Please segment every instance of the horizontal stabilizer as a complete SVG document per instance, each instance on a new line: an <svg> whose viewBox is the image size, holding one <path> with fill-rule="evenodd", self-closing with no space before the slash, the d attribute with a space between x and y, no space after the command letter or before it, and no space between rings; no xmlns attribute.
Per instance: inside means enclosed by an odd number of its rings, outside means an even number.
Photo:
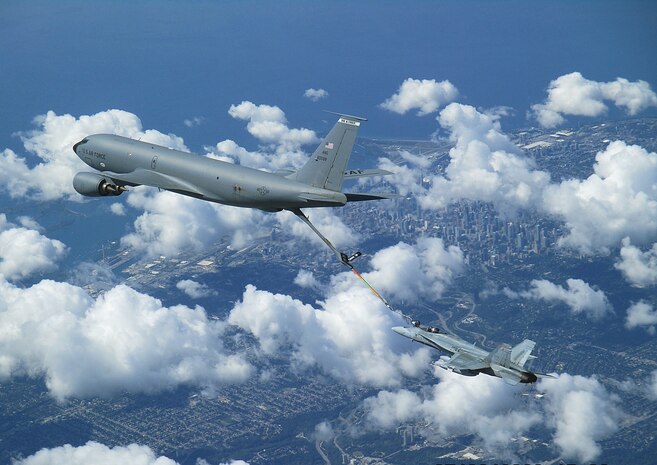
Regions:
<svg viewBox="0 0 657 465"><path fill-rule="evenodd" d="M392 172L386 170L380 169L354 169L345 171L344 175L344 179L353 179L362 177L375 176L385 176L393 174Z"/></svg>
<svg viewBox="0 0 657 465"><path fill-rule="evenodd" d="M302 193L298 194L299 198L304 200L316 202L322 202L333 203L337 205L344 205L344 200L337 197L337 195L333 197L329 197L325 195L313 193Z"/></svg>
<svg viewBox="0 0 657 465"><path fill-rule="evenodd" d="M390 194L384 193L380 194L358 193L345 193L347 198L347 202L354 202L374 200L393 199L401 197L399 194Z"/></svg>

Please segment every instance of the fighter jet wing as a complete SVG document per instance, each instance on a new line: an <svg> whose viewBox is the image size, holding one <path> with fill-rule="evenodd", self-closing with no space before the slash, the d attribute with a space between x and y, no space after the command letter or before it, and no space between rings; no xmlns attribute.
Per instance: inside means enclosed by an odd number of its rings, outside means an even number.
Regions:
<svg viewBox="0 0 657 465"><path fill-rule="evenodd" d="M450 368L455 368L461 370L476 370L488 368L489 366L486 362L471 355L465 352L457 352L443 364Z"/></svg>
<svg viewBox="0 0 657 465"><path fill-rule="evenodd" d="M117 182L132 185L146 185L172 191L184 193L199 197L210 197L210 195L204 192L188 182L182 180L175 177L154 171L141 169L137 169L129 173L107 173L108 176Z"/></svg>

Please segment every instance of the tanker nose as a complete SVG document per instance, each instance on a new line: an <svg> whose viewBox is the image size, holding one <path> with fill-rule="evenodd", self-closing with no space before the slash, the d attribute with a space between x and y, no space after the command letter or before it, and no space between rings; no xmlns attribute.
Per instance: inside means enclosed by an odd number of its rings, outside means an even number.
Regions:
<svg viewBox="0 0 657 465"><path fill-rule="evenodd" d="M76 155L78 155L77 151L77 147L88 142L88 140L89 139L85 138L84 139L80 141L73 145L73 150Z"/></svg>

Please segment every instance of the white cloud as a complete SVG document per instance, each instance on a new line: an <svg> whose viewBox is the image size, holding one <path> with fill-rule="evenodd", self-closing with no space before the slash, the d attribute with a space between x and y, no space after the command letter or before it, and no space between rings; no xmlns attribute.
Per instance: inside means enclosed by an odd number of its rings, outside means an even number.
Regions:
<svg viewBox="0 0 657 465"><path fill-rule="evenodd" d="M612 307L603 291L592 287L587 283L580 279L567 279L566 283L566 287L560 286L547 280L532 280L530 289L518 293L505 289L505 293L508 297L515 298L520 297L537 300L544 300L550 302L558 302L565 303L575 315L582 313L592 320L598 320L602 318L612 311Z"/></svg>
<svg viewBox="0 0 657 465"><path fill-rule="evenodd" d="M392 332L391 328L402 323L401 316L389 311L350 271L338 274L322 289L325 299L312 306L286 295L273 294L248 285L241 300L231 311L228 322L252 333L258 340L264 355L278 353L282 348L291 349L290 363L296 371L315 365L329 375L346 382L380 386L397 386L401 381L402 375L417 376L426 370L430 355L427 348L419 348L410 353L401 353L403 348L407 348L407 341ZM412 301L420 297L438 298L455 274L462 270L462 252L456 247L445 249L442 240L434 238L422 238L413 246L401 243L378 252L371 260L372 271L363 275L386 295L403 296ZM303 282L317 283L313 276L304 275Z"/></svg>
<svg viewBox="0 0 657 465"><path fill-rule="evenodd" d="M571 179L551 184L549 173L535 169L534 163L502 132L497 117L482 113L470 106L452 103L440 112L438 119L441 127L449 131L449 138L455 145L449 152L450 162L443 175L427 175L411 157L407 166L398 166L385 158L379 159L379 167L396 173L387 180L403 195L414 194L423 209L440 209L459 199L491 202L500 213L513 216L519 209L536 210L564 221L569 234L559 240L559 246L573 248L585 253L608 253L610 247L614 247L625 237L639 245L653 241L657 232L657 154L621 141L611 142L606 149L597 154L592 175L585 179Z"/></svg>
<svg viewBox="0 0 657 465"><path fill-rule="evenodd" d="M520 450L509 450L517 443L511 440L529 434L534 426L544 424L553 431L553 442L564 458L573 457L585 462L596 459L600 453L598 442L609 437L618 430L619 423L623 416L617 396L609 393L596 379L562 374L556 379L546 379L541 381L538 388L547 394L541 402L529 403L519 402L518 396L523 387L506 385L502 380L484 375L466 377L436 368L436 375L441 381L432 387L424 387L417 393L403 389L395 392L382 391L364 401L365 419L364 423L368 429L392 429L409 421L427 423L420 433L428 437L436 435L443 438L459 435L474 435L478 443L494 454L520 454Z"/></svg>
<svg viewBox="0 0 657 465"><path fill-rule="evenodd" d="M108 465L112 464L129 465L179 465L177 462L165 456L159 456L149 447L144 445L132 444L125 446L118 446L110 447L94 441L89 441L84 445L75 447L69 444L58 447L42 449L29 457L12 460L12 465ZM218 465L249 465L246 461L239 460L233 460ZM205 459L197 459L196 465L211 465Z"/></svg>
<svg viewBox="0 0 657 465"><path fill-rule="evenodd" d="M134 465L178 465L175 461L164 456L156 456L155 452L148 447L136 444L131 444L127 446L120 446L110 447L90 440L85 445L76 447L68 444L60 447L42 449L34 454L25 458L12 461L12 465L92 465L111 464Z"/></svg>
<svg viewBox="0 0 657 465"><path fill-rule="evenodd" d="M421 155L415 155L405 150L399 150L398 153L401 157L412 165L417 166L420 168L425 169L429 168L431 164L431 160L428 158Z"/></svg>
<svg viewBox="0 0 657 465"><path fill-rule="evenodd" d="M42 281L28 288L18 288L6 282L0 283L0 379L7 380L15 376L44 377L48 390L58 401L70 397L103 396L122 391L139 392L157 392L184 384L210 389L223 383L241 382L251 375L252 367L242 356L225 353L221 341L223 324L209 320L202 307L191 308L179 305L165 308L160 301L123 285L116 286L93 300L81 287L50 281Z"/></svg>
<svg viewBox="0 0 657 465"><path fill-rule="evenodd" d="M126 210L125 206L121 203L117 202L114 203L110 205L110 210L114 215L121 216L125 216L126 214Z"/></svg>
<svg viewBox="0 0 657 465"><path fill-rule="evenodd" d="M0 274L11 280L18 280L29 276L35 273L54 271L57 267L57 262L63 258L67 251L67 247L61 241L49 238L41 234L38 230L14 225L8 222L5 214L0 214ZM41 229L39 225L30 218L24 217L20 219L22 224Z"/></svg>
<svg viewBox="0 0 657 465"><path fill-rule="evenodd" d="M618 107L622 107L630 115L635 115L646 108L657 105L657 94L651 90L650 85L644 81L631 82L623 78L618 78L614 81L605 83L586 79L578 72L574 72L559 77L551 82L548 88L548 97L544 103L532 105L533 115L542 127L553 127L565 122L563 115L588 116L593 117L605 114L609 110L604 101L611 101Z"/></svg>
<svg viewBox="0 0 657 465"><path fill-rule="evenodd" d="M456 145L449 151L450 161L444 176L430 176L431 187L417 199L424 209L439 209L458 199L482 200L493 203L502 213L515 211L520 208L528 208L537 204L544 189L549 183L550 177L547 172L536 170L532 161L522 155L522 151L512 143L502 131L496 117L478 112L473 106L452 103L440 112L438 119L441 126L450 132L450 139Z"/></svg>
<svg viewBox="0 0 657 465"><path fill-rule="evenodd" d="M597 379L562 374L556 379L545 379L540 381L539 388L547 394L546 417L548 425L554 429L554 443L560 449L562 456L573 457L583 462L588 462L597 458L602 453L598 442L610 436L618 430L623 414L620 408L618 397L607 392L603 385Z"/></svg>
<svg viewBox="0 0 657 465"><path fill-rule="evenodd" d="M328 421L323 421L315 426L315 430L314 431L313 436L316 440L323 441L328 441L332 439L335 435L335 434L331 425Z"/></svg>
<svg viewBox="0 0 657 465"><path fill-rule="evenodd" d="M445 247L443 239L424 237L418 239L416 244L412 245L402 242L379 251L373 256L370 265L373 270L363 275L368 282L376 283L377 289L385 295L410 302L416 302L420 299L434 300L439 299L455 277L464 271L464 259L462 250L456 246Z"/></svg>
<svg viewBox="0 0 657 465"><path fill-rule="evenodd" d="M627 310L625 325L626 329L631 329L639 327L644 327L649 334L654 335L656 331L655 326L657 323L657 312L652 305L644 301L640 301L630 306Z"/></svg>
<svg viewBox="0 0 657 465"><path fill-rule="evenodd" d="M294 280L294 283L303 288L318 289L322 288L319 282L312 272L305 270L300 270Z"/></svg>
<svg viewBox="0 0 657 465"><path fill-rule="evenodd" d="M192 280L187 279L177 282L176 287L181 290L190 297L194 299L197 299L214 295L217 295L216 291L214 291L207 286L201 283Z"/></svg>
<svg viewBox="0 0 657 465"><path fill-rule="evenodd" d="M206 147L208 157L241 165L252 168L270 171L298 169L308 161L308 155L300 150L286 150L280 147L262 147L257 151L252 152L240 146L232 140L227 139L218 143L213 147Z"/></svg>
<svg viewBox="0 0 657 465"><path fill-rule="evenodd" d="M360 235L344 223L340 217L330 208L313 208L311 209L306 209L305 213L309 219L322 234L329 239L334 246L339 250L343 247L356 245L360 240ZM323 242L308 226L289 211L283 211L275 214L276 219L284 231L291 233L295 237L303 239L312 243L328 253L332 253Z"/></svg>
<svg viewBox="0 0 657 465"><path fill-rule="evenodd" d="M444 437L473 434L487 449L499 452L506 450L514 437L527 432L531 427L541 422L541 415L537 412L523 410L517 399L519 388L510 386L498 379L484 375L473 377L466 377L436 368L436 375L441 381L430 388L423 389L419 395L407 390L392 392L382 391L377 396L366 399L364 405L368 429L390 429L411 420L415 423L419 421L432 425L421 432L426 435Z"/></svg>
<svg viewBox="0 0 657 465"><path fill-rule="evenodd" d="M417 394L408 390L402 389L395 392L385 391L381 391L374 397L369 397L363 401L363 406L366 412L366 418L368 423L372 429L390 429L406 422L411 419L414 419L421 414L422 400Z"/></svg>
<svg viewBox="0 0 657 465"><path fill-rule="evenodd" d="M190 128L200 126L205 120L205 118L199 116L195 116L195 117L188 119L183 120L184 125Z"/></svg>
<svg viewBox="0 0 657 465"><path fill-rule="evenodd" d="M632 243L645 244L657 235L657 153L649 153L640 146L628 145L622 141L614 141L609 144L607 148L596 155L596 162L593 167L594 173L584 180L572 179L548 186L543 197L543 210L564 220L570 233L559 241L561 245L576 248L587 253L599 251L607 252L608 248L616 246L624 238L628 236Z"/></svg>
<svg viewBox="0 0 657 465"><path fill-rule="evenodd" d="M632 245L630 239L627 237L622 240L622 246L620 250L620 260L616 262L615 268L621 271L626 280L635 287L645 287L657 284L657 243L653 243L652 248L643 253L638 247Z"/></svg>
<svg viewBox="0 0 657 465"><path fill-rule="evenodd" d="M166 255L174 255L183 250L190 249L199 250L224 237L228 239L234 247L242 247L255 237L267 234L273 222L274 216L252 209L232 207L206 202L169 192L160 192L147 188L136 188L129 193L127 199L128 205L145 211L134 221L134 231L121 239L123 244L146 252L149 256Z"/></svg>
<svg viewBox="0 0 657 465"><path fill-rule="evenodd" d="M380 104L380 107L399 114L404 114L409 111L414 109L418 109L417 116L423 116L434 112L440 107L455 100L459 94L455 86L447 80L439 82L433 79L429 80L426 79L420 80L408 78L399 86L398 92Z"/></svg>
<svg viewBox="0 0 657 465"><path fill-rule="evenodd" d="M290 361L292 370L299 371L316 365L329 375L345 382L381 386L394 386L401 382L400 358L394 351L400 342L389 329L401 321L384 308L368 290L362 288L352 288L350 292L338 293L322 301L319 310L289 296L258 290L253 285L248 285L241 300L231 311L228 322L250 332L258 339L261 349L266 356L284 349L291 349ZM418 356L418 364L427 364L429 359Z"/></svg>
<svg viewBox="0 0 657 465"><path fill-rule="evenodd" d="M292 129L287 126L287 120L283 111L278 106L262 105L256 105L249 101L244 101L237 105L232 105L227 113L234 118L248 121L247 128L248 132L262 142L267 144L271 144L276 147L276 153L294 151L298 151L302 145L319 142L314 131L305 128L297 129Z"/></svg>
<svg viewBox="0 0 657 465"><path fill-rule="evenodd" d="M304 95L307 98L314 102L315 102L321 99L327 98L329 94L327 91L321 88L317 89L311 88L305 90Z"/></svg>
<svg viewBox="0 0 657 465"><path fill-rule="evenodd" d="M389 171L394 174L386 178L385 181L391 184L401 196L407 196L410 194L417 196L418 198L426 195L427 191L422 185L422 170L414 166L398 165L387 158L380 158L378 162L378 168ZM430 208L431 204L427 204L426 208Z"/></svg>
<svg viewBox="0 0 657 465"><path fill-rule="evenodd" d="M0 155L0 185L13 197L23 197L28 196L43 200L52 200L60 198L79 197L72 187L72 179L78 171L91 169L82 162L72 150L73 145L87 135L101 133L112 133L128 137L137 138L177 149L186 150L182 139L171 134L167 135L155 130L143 130L141 122L137 116L131 113L119 110L109 110L91 115L84 115L77 118L67 114L58 115L51 111L35 118L34 123L38 129L20 134L27 153L38 158L38 163L34 166L25 158L6 148Z"/></svg>

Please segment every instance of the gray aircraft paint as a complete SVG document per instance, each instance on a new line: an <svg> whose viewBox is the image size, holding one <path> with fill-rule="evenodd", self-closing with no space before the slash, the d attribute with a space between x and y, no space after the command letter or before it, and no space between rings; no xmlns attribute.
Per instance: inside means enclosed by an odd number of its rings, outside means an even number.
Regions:
<svg viewBox="0 0 657 465"><path fill-rule="evenodd" d="M362 176L385 175L391 173L381 170L353 170L345 172L359 126L364 119L350 116L340 116L334 127L322 141L311 158L298 172L271 173L119 136L108 134L90 135L74 145L73 150L85 163L101 173L78 173L73 180L74 189L82 195L91 196L119 195L128 186L146 185L218 203L241 207L256 208L268 211L292 210L311 207L343 206L347 201L375 200L395 197L388 194L346 194L341 192L342 182L346 175L350 178Z"/></svg>
<svg viewBox="0 0 657 465"><path fill-rule="evenodd" d="M433 364L437 366L465 376L475 376L482 373L501 378L507 383L513 385L520 383L533 383L540 377L551 376L530 371L524 368L525 363L530 359L534 359L531 353L535 346L535 342L528 339L513 347L507 344L502 344L493 351L489 352L453 335L442 332L435 328L422 328L418 323L411 326L391 328L397 333L414 341L428 346L438 350L450 353L452 357L445 361L439 360Z"/></svg>

